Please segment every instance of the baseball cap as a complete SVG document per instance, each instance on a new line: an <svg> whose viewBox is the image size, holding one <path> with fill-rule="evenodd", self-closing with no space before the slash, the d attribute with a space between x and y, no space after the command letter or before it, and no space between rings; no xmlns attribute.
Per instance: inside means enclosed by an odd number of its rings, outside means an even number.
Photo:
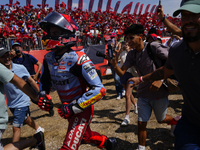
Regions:
<svg viewBox="0 0 200 150"><path fill-rule="evenodd" d="M183 10L189 11L193 13L200 13L200 0L182 0L181 5L180 3L180 8L173 13L173 15L175 18L178 14L179 16L179 13Z"/></svg>
<svg viewBox="0 0 200 150"><path fill-rule="evenodd" d="M11 52L7 49L8 48L0 47L0 57L1 57L7 52Z"/></svg>
<svg viewBox="0 0 200 150"><path fill-rule="evenodd" d="M12 48L17 45L20 46L21 46L20 43L16 42L14 44L13 42Z"/></svg>
<svg viewBox="0 0 200 150"><path fill-rule="evenodd" d="M117 34L116 33L112 33L110 37L113 38L117 36Z"/></svg>
<svg viewBox="0 0 200 150"><path fill-rule="evenodd" d="M153 38L153 40L157 40L157 35L155 34L150 34L149 36Z"/></svg>

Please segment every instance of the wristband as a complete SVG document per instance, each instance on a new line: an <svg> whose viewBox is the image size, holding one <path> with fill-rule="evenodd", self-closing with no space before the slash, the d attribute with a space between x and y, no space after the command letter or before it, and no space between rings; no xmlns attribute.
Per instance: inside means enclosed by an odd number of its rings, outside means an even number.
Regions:
<svg viewBox="0 0 200 150"><path fill-rule="evenodd" d="M142 78L142 76L140 76L139 79L140 83L144 82Z"/></svg>
<svg viewBox="0 0 200 150"><path fill-rule="evenodd" d="M165 15L161 20L161 22L164 22L165 19Z"/></svg>

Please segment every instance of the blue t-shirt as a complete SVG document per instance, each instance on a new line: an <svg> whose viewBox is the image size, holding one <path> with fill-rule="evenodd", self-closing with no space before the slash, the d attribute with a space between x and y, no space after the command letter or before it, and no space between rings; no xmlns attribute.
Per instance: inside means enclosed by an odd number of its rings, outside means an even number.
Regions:
<svg viewBox="0 0 200 150"><path fill-rule="evenodd" d="M19 89L14 85L12 83L8 83L4 85L5 92L7 99L7 104L9 108L17 108L29 106L30 102L30 100L29 96L28 96ZM12 67L11 71L24 80L28 80L26 79L30 78L30 75L27 70L23 65L19 65L19 64L12 63Z"/></svg>
<svg viewBox="0 0 200 150"><path fill-rule="evenodd" d="M35 73L34 65L39 61L34 57L31 55L22 53L23 57L21 58L14 57L13 62L17 64L23 64L26 68L30 74L30 75L34 75Z"/></svg>

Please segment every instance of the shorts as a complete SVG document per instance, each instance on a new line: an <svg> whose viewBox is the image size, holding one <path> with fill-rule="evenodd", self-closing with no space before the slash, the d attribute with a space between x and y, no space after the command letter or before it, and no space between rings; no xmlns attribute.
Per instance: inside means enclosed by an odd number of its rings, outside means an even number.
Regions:
<svg viewBox="0 0 200 150"><path fill-rule="evenodd" d="M127 72L126 71L124 75L120 77L120 80L121 84L125 84L123 85L127 84L128 79L133 77L133 75L131 73Z"/></svg>
<svg viewBox="0 0 200 150"><path fill-rule="evenodd" d="M12 113L14 117L13 122L13 126L16 127L22 127L23 125L24 120L26 120L29 115L30 117L30 111L29 106L25 106L27 107L15 108L10 108L10 110Z"/></svg>
<svg viewBox="0 0 200 150"><path fill-rule="evenodd" d="M138 105L138 121L145 122L147 122L151 116L152 110L154 111L155 116L158 122L159 121L163 121L165 119L166 115L169 102L167 96L166 98L156 99L150 99L142 98L138 98L137 107Z"/></svg>
<svg viewBox="0 0 200 150"><path fill-rule="evenodd" d="M0 129L0 150L4 150L3 145L1 142L1 139L2 135L5 131L5 129Z"/></svg>
<svg viewBox="0 0 200 150"><path fill-rule="evenodd" d="M199 150L200 148L200 130L199 126L196 126L196 125L192 123L184 116L182 116L180 120L178 122L174 131L175 139L175 150L181 150L179 149L188 150Z"/></svg>

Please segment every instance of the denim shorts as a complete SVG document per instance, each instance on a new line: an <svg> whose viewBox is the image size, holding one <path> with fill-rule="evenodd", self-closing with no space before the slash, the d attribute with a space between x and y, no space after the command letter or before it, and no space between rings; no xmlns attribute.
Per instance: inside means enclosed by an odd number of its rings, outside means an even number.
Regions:
<svg viewBox="0 0 200 150"><path fill-rule="evenodd" d="M121 84L125 84L123 85L127 84L128 79L133 77L133 75L131 73L127 72L126 71L124 75L120 77L120 80Z"/></svg>
<svg viewBox="0 0 200 150"><path fill-rule="evenodd" d="M12 113L14 117L13 122L13 126L15 127L19 127L23 126L24 119L25 121L29 115L30 117L30 111L29 106L25 106L27 107L15 108L10 108L10 110Z"/></svg>
<svg viewBox="0 0 200 150"><path fill-rule="evenodd" d="M191 123L186 117L182 116L182 117L178 122L174 131L175 139L175 150L200 150L200 127L197 126Z"/></svg>
<svg viewBox="0 0 200 150"><path fill-rule="evenodd" d="M163 121L165 119L166 115L169 102L167 96L166 98L156 99L150 99L142 98L138 98L137 107L138 105L138 121L145 122L147 122L151 116L152 112L153 109L155 116L158 122L159 121Z"/></svg>

